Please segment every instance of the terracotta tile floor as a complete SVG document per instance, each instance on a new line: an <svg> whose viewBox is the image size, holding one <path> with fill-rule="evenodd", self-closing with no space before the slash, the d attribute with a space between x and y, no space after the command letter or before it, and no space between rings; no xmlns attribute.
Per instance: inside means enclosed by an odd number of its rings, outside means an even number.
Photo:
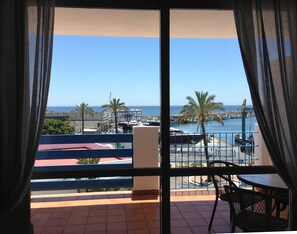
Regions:
<svg viewBox="0 0 297 234"><path fill-rule="evenodd" d="M131 193L127 192L115 193L108 193L72 194L32 196L31 203L31 214L35 234L42 233L50 234L69 233L79 233L114 234L119 233L123 234L127 233L131 234L135 233L139 234L150 233L150 234L159 233L160 223L159 199L152 199L148 196L143 200L131 200ZM214 195L207 192L184 191L186 192L172 192L171 197L171 233L175 234L200 233L198 234L208 233L208 225L210 218L214 201ZM229 219L229 209L228 204L220 201L219 203L211 232L216 233L230 232Z"/></svg>

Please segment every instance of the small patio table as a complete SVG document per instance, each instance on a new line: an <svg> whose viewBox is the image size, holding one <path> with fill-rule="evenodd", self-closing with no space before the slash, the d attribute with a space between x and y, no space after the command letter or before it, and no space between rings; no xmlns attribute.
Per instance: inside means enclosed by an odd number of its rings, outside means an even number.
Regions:
<svg viewBox="0 0 297 234"><path fill-rule="evenodd" d="M284 192L288 192L288 188L281 178L278 174L240 174L242 175L238 175L238 179L247 184L252 185L250 186L261 188L266 190Z"/></svg>
<svg viewBox="0 0 297 234"><path fill-rule="evenodd" d="M288 192L289 192L288 188L281 178L278 174L241 174L243 175L238 175L238 179L245 183L258 188L264 189L264 190L277 195L288 196ZM285 209L288 204L285 205L281 207L280 204L276 204L275 209L276 207L276 215L279 217L281 211Z"/></svg>

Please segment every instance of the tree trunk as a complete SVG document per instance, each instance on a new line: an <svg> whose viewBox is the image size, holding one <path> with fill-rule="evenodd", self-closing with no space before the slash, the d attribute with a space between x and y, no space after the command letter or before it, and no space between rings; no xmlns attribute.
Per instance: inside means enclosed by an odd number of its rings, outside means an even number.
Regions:
<svg viewBox="0 0 297 234"><path fill-rule="evenodd" d="M204 122L203 121L201 125L203 138L204 148L205 156L207 167L209 167L209 162L210 164L209 160L208 147L208 141L206 133L205 126ZM211 181L211 176L208 176L207 181Z"/></svg>
<svg viewBox="0 0 297 234"><path fill-rule="evenodd" d="M83 111L81 116L82 118L82 131L80 132L84 133L84 113Z"/></svg>
<svg viewBox="0 0 297 234"><path fill-rule="evenodd" d="M118 132L117 119L117 112L114 113L115 117L115 131L117 135Z"/></svg>

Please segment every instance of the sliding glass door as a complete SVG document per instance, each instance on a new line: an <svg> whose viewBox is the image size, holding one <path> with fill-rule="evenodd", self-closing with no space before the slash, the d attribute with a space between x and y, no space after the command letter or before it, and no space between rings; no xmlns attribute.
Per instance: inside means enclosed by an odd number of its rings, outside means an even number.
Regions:
<svg viewBox="0 0 297 234"><path fill-rule="evenodd" d="M169 233L174 215L172 211L170 192L174 184L175 188L183 185L185 181L193 181L189 188L197 189L193 184L198 184L210 175L216 173L216 169L206 167L208 159L198 156L195 150L185 157L184 150L179 146L187 142L173 142L172 134L170 134L170 121L179 121L171 117L180 113L171 111L173 107L187 104L186 96L193 96L195 91L204 90L203 82L207 77L197 78L197 83L191 83L189 71L190 67L178 70L181 65L190 65L197 66L195 54L187 57L188 61L182 60L183 53L176 53L178 49L188 47L195 37L195 43L201 43L196 39L202 36L201 32L212 33L214 38L221 34L225 37L234 31L209 32L208 21L203 22L204 29L195 28L195 22L199 24L211 16L203 11L214 9L210 14L222 16L220 23L230 20L231 8L230 1L174 1L166 0L162 1L122 0L95 1L73 0L56 0L56 8L58 15L55 26L56 34L56 43L54 50L61 40L68 40L71 36L74 41L66 43L64 49L73 43L81 47L86 46L81 52L75 55L79 65L72 64L73 69L81 65L81 77L77 80L68 80L69 85L80 83L80 87L90 98L91 105L103 105L108 103L114 98L124 101L126 106L136 109L142 105L142 117L160 123L158 161L156 165L152 164L139 163L137 167L129 169L114 170L110 172L98 171L99 176L133 176L135 180L144 177L152 176L159 179L160 201L160 233ZM250 172L258 173L275 171L273 168L242 167L234 171L226 169L226 173L236 174ZM124 113L119 120L123 122L128 122L137 116L129 116ZM155 106L154 113L144 113L145 106ZM84 80L86 75L95 78L89 82ZM194 145L197 136L193 136L189 143ZM74 53L70 50L61 52L61 58L67 53ZM53 80L53 86L59 87L58 81ZM107 132L111 126L107 124L104 128ZM85 101L76 99L75 104ZM216 9L227 10L225 14ZM55 68L55 56L52 67ZM215 83L224 81L218 79ZM70 60L66 59L66 66ZM156 119L149 119L152 115ZM192 11L181 10L177 9L187 9ZM72 97L77 98L74 92ZM53 75L58 71L53 70ZM198 49L195 53L201 53ZM69 19L70 15L74 19ZM68 35L63 37L63 33ZM210 94L215 94L210 90Z"/></svg>

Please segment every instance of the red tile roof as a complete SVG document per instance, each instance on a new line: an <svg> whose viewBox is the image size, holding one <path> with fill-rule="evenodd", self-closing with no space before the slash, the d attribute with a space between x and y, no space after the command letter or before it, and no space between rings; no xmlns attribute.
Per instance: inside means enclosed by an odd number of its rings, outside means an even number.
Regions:
<svg viewBox="0 0 297 234"><path fill-rule="evenodd" d="M113 147L108 145L95 143L82 143L78 144L45 144L39 145L39 150L68 150L97 149L110 149ZM53 160L36 160L35 162L35 166L48 166L67 165L76 165L78 160L76 159L55 159ZM118 158L103 158L99 160L101 161L99 162L106 162L118 160L122 160Z"/></svg>

